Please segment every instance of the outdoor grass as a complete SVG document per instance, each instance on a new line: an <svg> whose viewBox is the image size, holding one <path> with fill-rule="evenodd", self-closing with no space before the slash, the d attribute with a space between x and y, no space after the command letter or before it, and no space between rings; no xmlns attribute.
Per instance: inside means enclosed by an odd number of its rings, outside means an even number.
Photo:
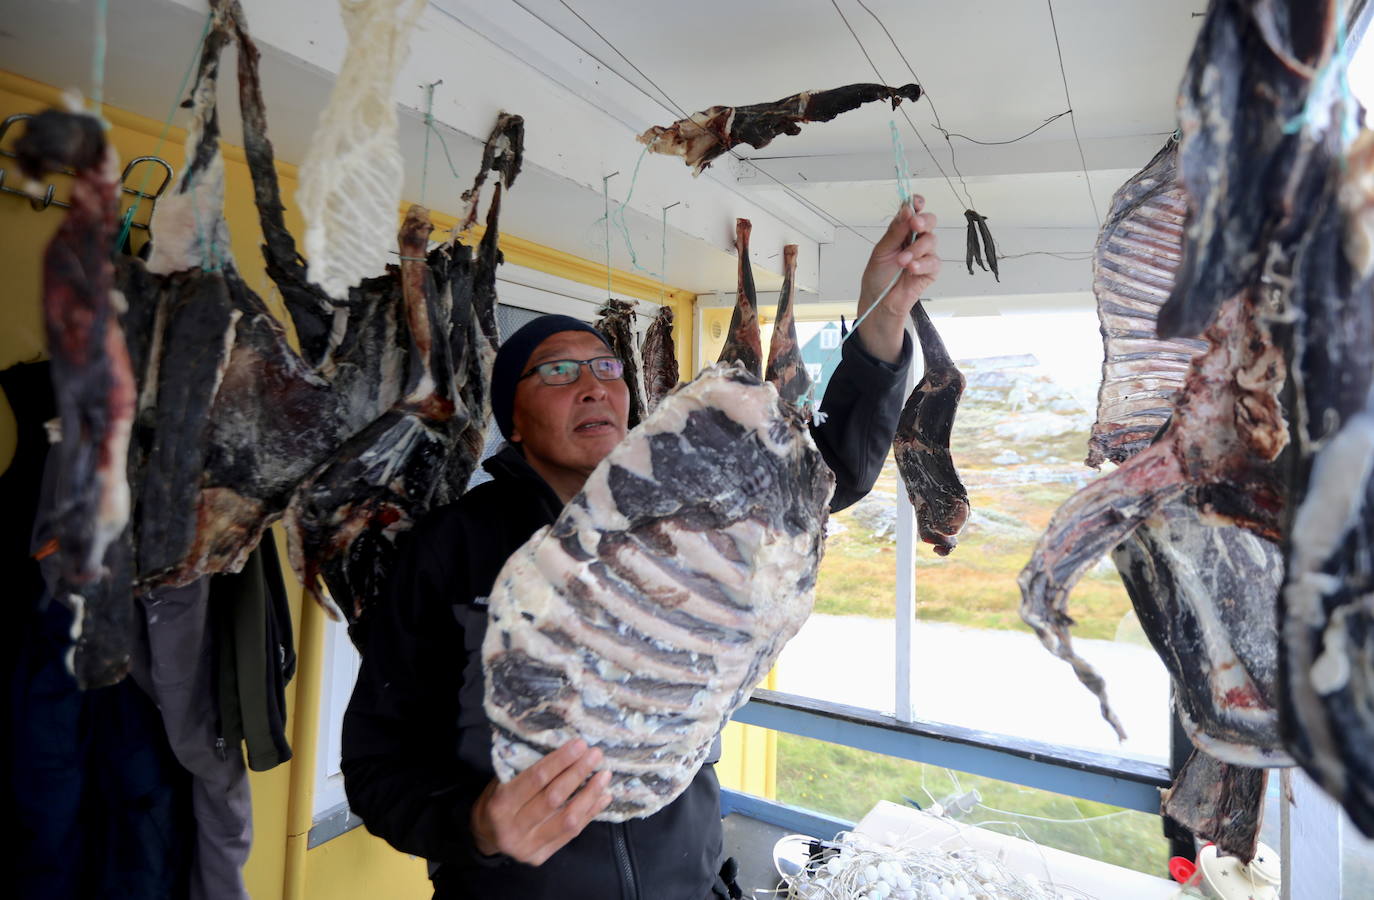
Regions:
<svg viewBox="0 0 1374 900"><path fill-rule="evenodd" d="M1162 833L1159 817L976 776L787 734L778 734L778 800L857 822L881 799L903 804L913 801L923 809L956 794L976 789L982 804L961 820L1063 850L1162 877L1166 874L1168 844Z"/></svg>
<svg viewBox="0 0 1374 900"><path fill-rule="evenodd" d="M1026 527L1011 537L970 531L947 558L938 558L926 544L917 547L916 575L917 618L922 621L1030 632L1019 617L1020 591L1015 579L1030 557L1037 538L1058 506L1073 493L1074 487L1063 483L980 488L970 491L971 507L1018 519ZM887 537L874 537L846 511L835 517L846 529L828 539L816 591L815 613L889 618L895 615L896 543ZM1108 567L1105 571L1092 571L1079 582L1071 596L1070 611L1076 621L1075 636L1111 639L1132 606L1116 572ZM885 489L881 479L874 491Z"/></svg>

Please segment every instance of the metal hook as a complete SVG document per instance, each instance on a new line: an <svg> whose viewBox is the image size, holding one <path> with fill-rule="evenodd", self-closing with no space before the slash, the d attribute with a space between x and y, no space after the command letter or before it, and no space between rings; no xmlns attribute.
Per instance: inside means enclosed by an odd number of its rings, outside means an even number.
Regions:
<svg viewBox="0 0 1374 900"><path fill-rule="evenodd" d="M156 156L138 156L128 162L121 175L121 187L123 191L145 199L155 200L163 194L174 177L174 168L165 160ZM140 189L129 188L124 183L137 165L143 162L149 162L161 167L164 171L164 177L156 190L150 194L144 192Z"/></svg>
<svg viewBox="0 0 1374 900"><path fill-rule="evenodd" d="M30 198L31 207L36 211L41 211L46 209L52 204L55 192L55 185L49 184L42 198Z"/></svg>

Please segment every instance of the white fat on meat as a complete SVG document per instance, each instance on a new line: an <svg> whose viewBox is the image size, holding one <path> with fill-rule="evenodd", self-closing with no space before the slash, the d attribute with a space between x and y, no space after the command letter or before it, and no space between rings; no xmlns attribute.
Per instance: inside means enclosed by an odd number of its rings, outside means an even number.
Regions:
<svg viewBox="0 0 1374 900"><path fill-rule="evenodd" d="M698 379L671 394L599 465L553 526L539 531L505 563L490 597L489 626L482 651L488 717L494 725L493 762L499 777L506 781L556 747L579 737L601 750L611 775L612 803L598 818L610 822L649 815L671 802L689 785L730 714L743 702L809 613L833 481L802 420L769 386L734 365L708 368Z"/></svg>

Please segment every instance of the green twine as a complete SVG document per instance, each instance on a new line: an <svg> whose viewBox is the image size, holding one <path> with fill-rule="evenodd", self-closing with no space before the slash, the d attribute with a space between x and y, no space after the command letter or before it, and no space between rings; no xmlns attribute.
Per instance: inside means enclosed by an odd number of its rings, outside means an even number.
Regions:
<svg viewBox="0 0 1374 900"><path fill-rule="evenodd" d="M1356 110L1358 106L1354 99L1348 76L1348 69L1350 60L1344 3L1336 10L1337 26L1335 46L1330 59L1314 76L1302 111L1290 119L1283 127L1283 133L1287 135L1296 134L1309 124L1326 117L1320 108L1327 93L1323 85L1326 80L1334 78L1341 108L1341 133L1342 147L1348 147L1358 134L1359 127L1356 121Z"/></svg>
<svg viewBox="0 0 1374 900"><path fill-rule="evenodd" d="M107 49L108 0L96 0L94 18L94 45L92 57L92 100L95 111L108 131L109 125L103 118L103 94Z"/></svg>
<svg viewBox="0 0 1374 900"><path fill-rule="evenodd" d="M626 198L612 211L607 203L606 214L593 222L592 227L606 221L606 240L609 248L611 226L613 225L623 241L629 255L632 268L652 278L660 278L662 273L652 271L641 264L625 220L625 212L634 194L641 165L650 149L646 146L640 155L632 174L632 180Z"/></svg>
<svg viewBox="0 0 1374 900"><path fill-rule="evenodd" d="M909 185L911 177L899 131L894 121L890 121L894 159L894 167L900 205L912 205L914 201ZM893 277L878 297L853 323L849 331L822 361L822 372L828 367L835 354L841 351L844 342L853 338L862 322L875 310L879 307L901 277L903 271L899 270ZM815 395L817 385L813 381L807 393L808 403L813 411L813 423L820 426L828 416L817 407Z"/></svg>
<svg viewBox="0 0 1374 900"><path fill-rule="evenodd" d="M199 58L202 46L209 32L214 14L212 10L207 16L193 55L175 95L152 155L159 157L174 118L185 94L189 80ZM128 238L136 212L145 194L153 165L147 165L135 197L134 202L124 216L120 231L115 243L114 252L118 254Z"/></svg>

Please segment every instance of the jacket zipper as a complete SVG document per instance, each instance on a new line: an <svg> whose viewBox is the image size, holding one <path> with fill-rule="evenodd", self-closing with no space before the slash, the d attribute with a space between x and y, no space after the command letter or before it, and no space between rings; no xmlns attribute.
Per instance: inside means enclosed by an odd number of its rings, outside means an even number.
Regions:
<svg viewBox="0 0 1374 900"><path fill-rule="evenodd" d="M639 900L640 895L628 849L626 824L617 822L613 827L615 853L622 881L622 896L627 900Z"/></svg>

